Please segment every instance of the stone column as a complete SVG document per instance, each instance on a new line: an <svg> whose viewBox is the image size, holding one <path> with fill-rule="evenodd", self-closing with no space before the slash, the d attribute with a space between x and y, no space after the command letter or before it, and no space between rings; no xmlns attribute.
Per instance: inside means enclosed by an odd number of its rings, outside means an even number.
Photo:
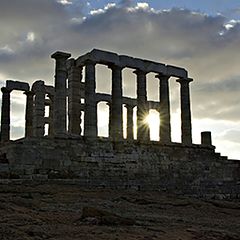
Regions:
<svg viewBox="0 0 240 240"><path fill-rule="evenodd" d="M110 66L110 67L112 71L112 95L111 114L111 136L114 141L122 140L123 138L123 128L122 101L122 67L115 65Z"/></svg>
<svg viewBox="0 0 240 240"><path fill-rule="evenodd" d="M2 102L1 119L1 142L5 142L10 140L10 94L11 90L9 90L5 87L3 87L1 88L2 94Z"/></svg>
<svg viewBox="0 0 240 240"><path fill-rule="evenodd" d="M85 99L84 120L84 136L88 137L89 138L96 138L97 136L97 106L95 92L96 87L95 74L95 67L96 63L91 61L87 61L86 64L85 71Z"/></svg>
<svg viewBox="0 0 240 240"><path fill-rule="evenodd" d="M129 140L133 140L133 110L134 106L127 104L125 105L127 109L127 139Z"/></svg>
<svg viewBox="0 0 240 240"><path fill-rule="evenodd" d="M71 55L71 54L60 52L56 52L50 56L56 60L55 75L55 96L54 107L53 124L54 134L59 136L60 135L65 135L66 133L66 84L67 74L66 61Z"/></svg>
<svg viewBox="0 0 240 240"><path fill-rule="evenodd" d="M26 104L25 121L25 137L32 137L33 135L33 99L34 93L31 91L27 91L23 93L26 95Z"/></svg>
<svg viewBox="0 0 240 240"><path fill-rule="evenodd" d="M69 133L74 134L80 135L81 133L81 126L80 128L81 120L81 91L82 69L81 67L76 67L75 64L74 66L75 62L72 58L71 65L68 71L68 118L69 116L68 129Z"/></svg>
<svg viewBox="0 0 240 240"><path fill-rule="evenodd" d="M41 137L44 136L44 131L45 121L44 117L45 113L45 91L44 82L42 81L38 81L34 83L34 90L35 94L34 105L33 126L33 136L37 137Z"/></svg>
<svg viewBox="0 0 240 240"><path fill-rule="evenodd" d="M137 75L137 139L140 140L149 140L150 138L150 132L148 124L146 121L146 117L147 117L149 113L149 109L147 101L147 97L146 80L146 75L147 73L140 70L137 70L133 72Z"/></svg>
<svg viewBox="0 0 240 240"><path fill-rule="evenodd" d="M201 144L207 146L212 146L212 141L211 132L209 131L204 131L206 132L201 132Z"/></svg>
<svg viewBox="0 0 240 240"><path fill-rule="evenodd" d="M169 80L170 76L160 75L155 76L160 79L160 107L159 111L160 115L160 141L166 143L172 142L171 141L171 133L170 114L170 109L169 90Z"/></svg>
<svg viewBox="0 0 240 240"><path fill-rule="evenodd" d="M188 78L186 79L178 79L177 82L180 83L181 104L181 121L182 139L182 143L187 144L192 144L192 135L191 116L190 97L189 83L193 81L193 79Z"/></svg>

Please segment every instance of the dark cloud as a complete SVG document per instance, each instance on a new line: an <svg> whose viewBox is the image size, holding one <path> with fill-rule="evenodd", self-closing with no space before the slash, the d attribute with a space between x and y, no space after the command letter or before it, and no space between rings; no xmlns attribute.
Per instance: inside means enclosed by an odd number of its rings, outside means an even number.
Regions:
<svg viewBox="0 0 240 240"><path fill-rule="evenodd" d="M122 7L131 7L133 4L133 0L122 0L119 2L119 6Z"/></svg>

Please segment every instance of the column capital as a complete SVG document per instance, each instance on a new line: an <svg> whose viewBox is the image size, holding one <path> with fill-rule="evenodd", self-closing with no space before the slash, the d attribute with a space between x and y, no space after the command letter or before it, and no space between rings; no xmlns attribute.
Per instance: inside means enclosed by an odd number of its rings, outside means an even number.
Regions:
<svg viewBox="0 0 240 240"><path fill-rule="evenodd" d="M47 98L48 96L50 100L53 100L54 96L55 95L51 93L47 93Z"/></svg>
<svg viewBox="0 0 240 240"><path fill-rule="evenodd" d="M165 81L163 80L168 81L171 76L169 75L165 75L160 73L158 74L154 77L160 79L158 80L162 80Z"/></svg>
<svg viewBox="0 0 240 240"><path fill-rule="evenodd" d="M144 76L148 74L148 72L140 69L137 69L132 72L135 73L137 75L144 75Z"/></svg>
<svg viewBox="0 0 240 240"><path fill-rule="evenodd" d="M188 84L194 80L191 78L181 78L179 79L178 79L175 81L181 84Z"/></svg>
<svg viewBox="0 0 240 240"><path fill-rule="evenodd" d="M11 90L5 87L2 87L1 89L2 93L9 93L13 90Z"/></svg>
<svg viewBox="0 0 240 240"><path fill-rule="evenodd" d="M57 51L51 55L51 58L58 60L59 59L65 60L69 58L71 55L70 53L60 52L62 51Z"/></svg>
<svg viewBox="0 0 240 240"><path fill-rule="evenodd" d="M135 106L136 105L127 103L125 104L124 104L127 109L133 109Z"/></svg>
<svg viewBox="0 0 240 240"><path fill-rule="evenodd" d="M108 67L109 68L112 70L117 70L121 71L124 67L120 65L113 64L109 64Z"/></svg>
<svg viewBox="0 0 240 240"><path fill-rule="evenodd" d="M91 65L95 66L97 63L97 62L89 59L85 61L85 65Z"/></svg>
<svg viewBox="0 0 240 240"><path fill-rule="evenodd" d="M32 91L25 91L22 93L28 96L33 96L35 93Z"/></svg>

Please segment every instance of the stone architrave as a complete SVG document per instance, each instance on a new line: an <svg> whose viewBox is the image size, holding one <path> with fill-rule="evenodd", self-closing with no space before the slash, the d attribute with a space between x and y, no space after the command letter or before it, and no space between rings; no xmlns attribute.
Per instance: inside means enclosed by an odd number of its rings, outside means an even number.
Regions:
<svg viewBox="0 0 240 240"><path fill-rule="evenodd" d="M111 119L110 124L111 122L111 128L110 126L111 131L110 135L114 141L119 141L123 139L123 124L122 105L122 67L116 65L112 65L108 67L110 67L112 71L112 94L111 113Z"/></svg>
<svg viewBox="0 0 240 240"><path fill-rule="evenodd" d="M5 142L10 140L10 96L11 90L7 89L6 87L2 87L1 89L2 93L2 102L1 119L1 142Z"/></svg>
<svg viewBox="0 0 240 240"><path fill-rule="evenodd" d="M148 123L146 121L146 117L148 116L149 112L149 107L147 102L147 98L146 79L146 72L139 70L134 71L134 72L137 76L137 139L140 140L149 140L150 135L150 131Z"/></svg>
<svg viewBox="0 0 240 240"><path fill-rule="evenodd" d="M96 89L95 68L96 63L91 61L87 61L86 63L85 72L85 99L84 120L84 135L88 138L96 138L97 136L97 107L95 89Z"/></svg>
<svg viewBox="0 0 240 240"><path fill-rule="evenodd" d="M170 76L162 75L157 75L156 78L158 78L160 81L160 107L159 111L160 115L160 132L159 130L160 136L160 142L168 143L171 142L171 132L170 113L170 108L169 89L169 80Z"/></svg>
<svg viewBox="0 0 240 240"><path fill-rule="evenodd" d="M69 68L68 73L68 113L69 119L68 124L68 129L69 133L74 134L80 135L81 133L81 126L80 128L81 120L81 89L82 71L82 67L77 67L75 66L75 62L72 58L71 65Z"/></svg>
<svg viewBox="0 0 240 240"><path fill-rule="evenodd" d="M25 122L25 137L32 137L33 135L33 99L34 93L31 91L25 91L24 93L26 96L26 105Z"/></svg>
<svg viewBox="0 0 240 240"><path fill-rule="evenodd" d="M72 54L61 52L56 52L50 56L56 60L55 75L55 94L53 122L54 135L58 136L65 135L66 133L66 90L67 70L66 62L67 60L71 55Z"/></svg>
<svg viewBox="0 0 240 240"><path fill-rule="evenodd" d="M127 139L129 140L133 140L133 110L134 106L127 104L125 105L127 109Z"/></svg>
<svg viewBox="0 0 240 240"><path fill-rule="evenodd" d="M44 136L44 131L45 121L44 117L45 113L45 89L44 82L40 80L38 81L36 81L33 86L35 95L34 103L33 120L33 136L37 137L41 137Z"/></svg>
<svg viewBox="0 0 240 240"><path fill-rule="evenodd" d="M182 143L187 144L187 145L192 144L192 132L191 115L190 96L190 94L189 83L193 81L193 79L189 78L185 78L187 79L178 79L177 82L180 83L180 87L181 103L181 123L182 139Z"/></svg>

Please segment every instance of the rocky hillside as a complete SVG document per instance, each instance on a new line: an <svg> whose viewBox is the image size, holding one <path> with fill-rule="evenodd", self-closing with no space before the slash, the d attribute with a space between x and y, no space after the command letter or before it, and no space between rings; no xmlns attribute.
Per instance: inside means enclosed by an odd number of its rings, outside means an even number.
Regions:
<svg viewBox="0 0 240 240"><path fill-rule="evenodd" d="M52 239L66 240L75 239L94 240L99 239L106 240L153 240L157 239L162 240L234 240L240 239L240 201L203 200L185 197L169 195L158 192L144 192L125 190L87 189L79 188L77 185L49 183L48 184L15 182L2 182L0 185L0 240L14 239L25 240L32 239L36 240L45 239Z"/></svg>

